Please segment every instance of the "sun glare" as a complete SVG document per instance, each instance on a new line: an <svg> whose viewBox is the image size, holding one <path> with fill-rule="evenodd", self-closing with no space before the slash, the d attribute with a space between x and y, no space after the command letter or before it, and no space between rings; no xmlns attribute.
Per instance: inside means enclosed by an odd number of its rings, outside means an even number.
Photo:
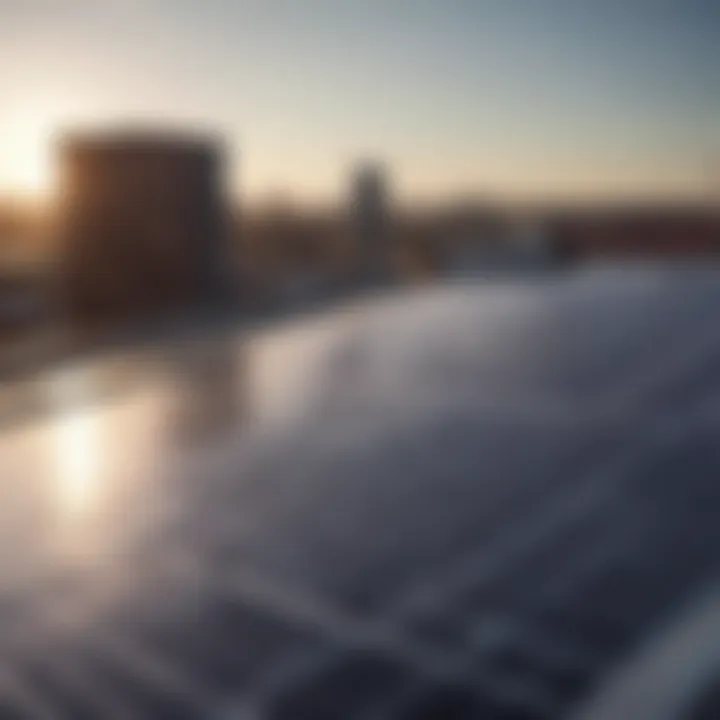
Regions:
<svg viewBox="0 0 720 720"><path fill-rule="evenodd" d="M7 164L5 169L7 176L5 180L10 189L21 195L32 196L43 196L50 192L52 183L51 170L46 148L42 146L42 142L34 142L29 139L10 148L9 147Z"/></svg>
<svg viewBox="0 0 720 720"><path fill-rule="evenodd" d="M60 504L69 515L83 514L91 510L94 504L97 481L97 428L91 413L83 409L70 412L59 422L56 464L58 472L58 491Z"/></svg>
<svg viewBox="0 0 720 720"><path fill-rule="evenodd" d="M38 112L16 113L12 119L0 145L0 186L13 194L32 197L48 195L52 190L54 176L51 159L52 153L52 137L54 129L50 116Z"/></svg>
<svg viewBox="0 0 720 720"><path fill-rule="evenodd" d="M67 371L57 376L52 389L60 414L56 424L55 461L58 503L62 513L70 518L90 513L96 504L99 480L100 439L97 420L91 409L81 403L78 398L82 390L82 376L80 372Z"/></svg>

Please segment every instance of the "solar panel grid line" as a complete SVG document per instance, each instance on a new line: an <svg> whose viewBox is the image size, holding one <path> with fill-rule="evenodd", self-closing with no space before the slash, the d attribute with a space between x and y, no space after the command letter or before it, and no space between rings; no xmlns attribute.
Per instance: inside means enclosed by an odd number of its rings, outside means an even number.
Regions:
<svg viewBox="0 0 720 720"><path fill-rule="evenodd" d="M332 604L325 602L308 590L304 589L278 586L250 572L242 570L224 579L215 590L229 597L256 605L284 620L300 626L321 631L323 635L333 639L341 638L352 645L362 644L361 638L374 636L378 628L367 622L355 619L349 614L342 612Z"/></svg>
<svg viewBox="0 0 720 720"><path fill-rule="evenodd" d="M261 708L270 699L285 691L292 685L301 685L319 673L329 670L353 649L367 649L387 658L393 658L414 668L414 672L425 679L418 687L428 682L443 683L466 674L473 661L468 652L419 643L411 638L406 638L379 622L360 622L355 624L344 618L340 624L336 622L328 623L328 614L323 612L320 620L325 619L324 629L327 633L328 640L334 643L334 650L308 654L301 652L287 662L280 663L272 674L260 680L258 686L252 689L252 702ZM518 687L510 680L496 679L493 686L497 701L510 702L518 697ZM382 709L372 709L367 715L382 714ZM547 705L551 701L546 698L542 701ZM478 680L474 677L471 681L476 685ZM315 625L315 611L312 616Z"/></svg>
<svg viewBox="0 0 720 720"><path fill-rule="evenodd" d="M576 566L584 566L586 562L587 542L598 544L607 540L610 532L605 521L604 527L598 527L598 516L606 509L612 508L614 504L613 496L608 496L609 502L594 509L593 517L589 518L581 516L570 519L560 533L543 538L544 542L539 542L531 548L521 562L530 565L533 574L543 567L550 573L542 578L543 586L537 586L537 595L547 592L547 583L558 582L557 571L567 574ZM516 580L519 570L515 564L510 564L500 572L489 577L477 574L473 567L448 590L446 599L434 609L429 604L426 611L447 615L450 610L447 602L453 603L456 609L464 607L466 611L471 611L470 605L475 604L487 610L486 594L482 589L487 588L496 595L504 579L511 582ZM583 534L578 538L578 530ZM549 562L551 567L546 567Z"/></svg>
<svg viewBox="0 0 720 720"><path fill-rule="evenodd" d="M136 652L155 658L161 665L160 669L170 675L168 684L171 690L182 683L191 687L190 699L193 704L224 707L250 706L258 688L262 687L267 678L284 666L286 655L293 658L299 653L307 655L316 650L316 645L309 645L307 649L281 651L272 665L268 665L263 652L263 634L246 636L235 627L227 613L230 608L245 620L244 628L254 620L253 611L261 612L264 621L276 617L279 631L291 624L296 629L300 623L284 617L274 607L268 609L260 602L249 602L238 594L218 596L217 584L209 583L204 605L182 605L166 623L163 619L150 619L148 624L138 626L134 635L144 643ZM222 603L223 610L218 612L218 618L205 616L206 604L215 605ZM229 691L226 679L218 680L217 673L233 672L233 689ZM253 664L248 679L246 658L249 652L260 655ZM211 647L214 655L209 667L205 665L209 659L206 654ZM232 657L227 653L231 645L235 648ZM119 653L123 656L130 654L122 647ZM225 638L229 641L221 646L217 643ZM222 636L216 635L221 627ZM226 665L216 665L215 660Z"/></svg>
<svg viewBox="0 0 720 720"><path fill-rule="evenodd" d="M427 577L397 600L390 611L391 616L400 620L420 611L424 608L437 606L446 596L458 596L471 578L474 582L481 580L489 581L499 573L507 572L511 562L521 560L541 542L554 539L554 533L562 531L570 519L585 520L588 513L596 511L599 503L610 501L612 497L610 485L599 485L594 475L590 480L555 499L557 502L544 512L538 512L519 530L513 527L506 528L500 536L481 548L475 548L460 561L439 575Z"/></svg>
<svg viewBox="0 0 720 720"><path fill-rule="evenodd" d="M460 683L470 689L476 696L498 707L505 707L507 712L526 712L537 718L557 718L560 711L564 706L564 699L553 692L541 681L535 678L521 677L499 673L494 669L492 660L477 654L477 650L488 651L488 644L470 644L454 651L454 663L443 668L442 673L435 673L412 688L404 690L389 698L384 706L373 708L359 717L365 720L396 717L396 713L405 706L412 703L430 683L451 685ZM510 636L522 635L526 644L524 648L528 655L543 657L543 651L552 646L550 639L544 638L542 648L536 647L530 652L527 646L528 636L533 632L517 623L512 626L515 632L494 634L494 641L501 648Z"/></svg>
<svg viewBox="0 0 720 720"><path fill-rule="evenodd" d="M157 659L152 661L154 666L158 664L166 666L160 668L162 684L168 693L176 696L179 700L187 705L192 718L217 718L226 717L241 720L253 720L258 717L245 687L231 693L221 693L213 686L207 685L202 678L198 665L200 660L195 657L196 663L182 662L167 651L159 652L160 643L155 639L145 638L145 645L138 652ZM130 656L124 649L115 655L120 663L118 670L129 670ZM139 683L147 682L154 687L158 687L157 676L153 675L152 679L145 677L142 670L138 678ZM153 720L153 716L144 714L131 714L132 720ZM188 679L189 690L185 690L179 686ZM186 631L181 626L176 629L176 634L182 634ZM242 652L243 648L238 647L238 653ZM145 635L142 630L139 635Z"/></svg>
<svg viewBox="0 0 720 720"><path fill-rule="evenodd" d="M49 656L45 653L36 653L32 659L32 668L35 673L39 672L44 680L33 677L32 684L34 693L44 693L48 698L52 698L53 711L56 717L65 720L78 720L82 718L103 718L103 720L134 720L135 716L122 698L109 686L95 675L89 680L89 668L78 669L70 657L61 658Z"/></svg>
<svg viewBox="0 0 720 720"><path fill-rule="evenodd" d="M455 667L457 662L449 650L444 652L433 645L425 645L401 630L402 626L381 617L368 619L355 617L350 613L343 612L325 603L316 600L308 595L301 597L301 591L287 603L288 591L267 592L268 585L264 587L262 594L258 594L259 585L250 583L250 596L252 601L261 602L263 608L272 607L278 616L302 626L319 629L330 641L346 649L370 649L408 663L430 677L446 672L446 667ZM234 579L233 586L237 588L236 598L246 599L248 587L243 577Z"/></svg>
<svg viewBox="0 0 720 720"><path fill-rule="evenodd" d="M330 670L354 649L367 650L380 656L406 664L423 677L437 679L451 677L465 663L465 659L457 659L432 647L419 646L409 638L405 638L394 629L377 622L359 621L306 598L300 601L297 593L293 594L281 589L270 589L271 585L254 578L249 583L247 577L234 578L238 591L233 597L257 603L264 609L271 607L277 616L298 625L320 630L329 644L327 650L305 652L301 650L278 663L271 673L258 679L253 685L249 699L254 706L262 707L293 686L301 686L323 672Z"/></svg>
<svg viewBox="0 0 720 720"><path fill-rule="evenodd" d="M96 660L102 659L104 663L110 662L116 670L136 679L138 683L161 689L170 697L179 698L189 708L197 708L198 715L202 713L202 709L206 706L210 695L207 688L202 687L187 673L180 671L171 660L136 638L132 639L128 633L120 633L99 628L88 639L86 647L94 656Z"/></svg>
<svg viewBox="0 0 720 720"><path fill-rule="evenodd" d="M601 561L608 559L612 559L612 557L617 557L622 556L623 544L619 543L613 548L611 553L604 550L599 551L599 557ZM666 427L667 432L671 437L678 435L679 434L674 432L671 427L668 431ZM593 572L597 571L597 567L594 567L592 571L588 570L588 575L592 576ZM593 563L590 563L588 567L593 568ZM683 435L681 431L679 435Z"/></svg>
<svg viewBox="0 0 720 720"><path fill-rule="evenodd" d="M95 708L93 715L121 720L121 711L115 707L111 692L104 696L96 677L91 683L88 668L77 651L85 635L56 604L49 608L43 605L33 620L32 624L12 628L12 634L5 637L6 642L2 650L7 664L12 666L16 674L24 677L28 690L46 702L57 716L71 715L69 707L74 707L79 713L81 707L86 707L85 713ZM35 599L31 595L27 601L32 604Z"/></svg>
<svg viewBox="0 0 720 720"><path fill-rule="evenodd" d="M394 602L390 616L402 618L418 608L432 606L437 600L462 587L469 576L490 578L498 572L506 571L512 561L521 558L538 544L560 532L572 518L580 522L593 515L603 503L614 501L624 482L656 459L657 453L661 453L681 440L690 431L682 416L660 419L630 447L624 446L589 472L584 479L578 481L575 486L553 496L548 509L538 510L519 529L509 527L487 546L475 548L458 563L452 565L441 574L426 577Z"/></svg>
<svg viewBox="0 0 720 720"><path fill-rule="evenodd" d="M637 515L630 511L630 507L635 500L630 492L618 492L616 500L616 506L612 515L607 518L607 536L604 542L599 537L597 542L585 549L587 553L585 560L565 568L564 578L566 582L553 589L553 595L570 595L585 583L602 576L607 570L618 569L642 575L648 572L647 562L643 563L643 553L648 551L656 539L648 534L652 528L653 509L649 507L646 514L639 523ZM668 449L667 456L671 456L685 445L681 439L676 445ZM656 463L651 463L646 470L645 475L651 474ZM663 462L661 454L657 462ZM642 520L648 520L643 525Z"/></svg>

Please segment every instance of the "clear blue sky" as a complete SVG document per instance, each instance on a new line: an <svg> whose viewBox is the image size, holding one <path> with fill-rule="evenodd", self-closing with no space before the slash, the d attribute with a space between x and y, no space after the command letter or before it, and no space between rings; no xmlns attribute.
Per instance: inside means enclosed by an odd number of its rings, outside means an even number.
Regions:
<svg viewBox="0 0 720 720"><path fill-rule="evenodd" d="M29 189L47 184L48 134L59 127L131 120L197 124L224 132L232 148L231 177L236 190L254 195L281 189L309 198L333 196L341 191L347 166L357 157L374 156L388 161L401 194L428 195L487 190L520 195L647 193L707 193L713 157L720 158L720 2L705 0L0 0L0 190Z"/></svg>

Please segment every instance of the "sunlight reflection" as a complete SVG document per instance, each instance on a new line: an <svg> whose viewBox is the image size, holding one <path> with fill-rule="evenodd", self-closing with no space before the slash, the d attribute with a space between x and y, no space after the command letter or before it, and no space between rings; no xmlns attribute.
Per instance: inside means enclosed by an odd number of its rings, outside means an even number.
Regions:
<svg viewBox="0 0 720 720"><path fill-rule="evenodd" d="M56 453L57 487L59 504L64 513L74 516L90 512L96 503L98 465L99 455L97 426L91 413L86 410L74 410L67 414L58 425Z"/></svg>
<svg viewBox="0 0 720 720"><path fill-rule="evenodd" d="M87 390L83 373L79 371L68 371L57 376L52 385L53 400L59 413L54 440L55 489L58 508L62 514L70 518L86 515L97 507L100 480L101 438L97 419L92 408L84 404L83 392Z"/></svg>

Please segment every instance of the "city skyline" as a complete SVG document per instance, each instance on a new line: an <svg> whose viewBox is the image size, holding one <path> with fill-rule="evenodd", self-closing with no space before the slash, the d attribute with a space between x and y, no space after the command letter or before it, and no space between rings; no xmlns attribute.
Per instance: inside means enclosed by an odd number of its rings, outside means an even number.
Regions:
<svg viewBox="0 0 720 720"><path fill-rule="evenodd" d="M254 197L285 191L302 200L326 200L345 192L347 171L357 159L379 159L390 168L399 196L431 197L484 192L523 198L638 196L705 197L711 190L714 160L720 150L720 84L716 71L720 57L720 9L708 1L642 0L585 4L561 0L503 2L455 0L370 0L360 5L344 0L239 0L174 1L0 0L0 195L30 195L51 191L53 135L66 129L126 124L203 128L220 133L228 139L230 183L234 193Z"/></svg>

